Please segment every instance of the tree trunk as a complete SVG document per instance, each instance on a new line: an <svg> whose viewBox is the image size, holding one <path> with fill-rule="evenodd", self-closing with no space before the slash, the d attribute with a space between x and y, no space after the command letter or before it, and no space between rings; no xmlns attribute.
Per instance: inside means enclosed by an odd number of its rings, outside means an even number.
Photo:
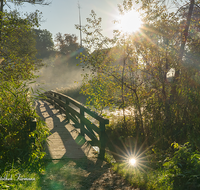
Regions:
<svg viewBox="0 0 200 190"><path fill-rule="evenodd" d="M2 24L3 14L2 16L3 12L3 0L1 0L0 5L0 45L2 41L2 34L1 36L2 32Z"/></svg>
<svg viewBox="0 0 200 190"><path fill-rule="evenodd" d="M181 45L179 55L179 62L178 65L179 63L179 67L182 62L184 50L188 35L189 28L191 20L192 15L195 2L195 0L191 0L190 3L190 5L187 17L187 21L185 27L185 28L182 33ZM174 82L171 93L172 94L172 98L174 98L176 94L176 90L178 78L180 74L180 70L179 68L176 72L175 70L175 74L173 84Z"/></svg>
<svg viewBox="0 0 200 190"><path fill-rule="evenodd" d="M195 0L191 0L190 3L189 12L188 12L186 25L184 31L182 33L182 40L181 44L179 57L181 61L182 61L184 50L185 45L187 40L189 27L190 25L192 15L195 2Z"/></svg>

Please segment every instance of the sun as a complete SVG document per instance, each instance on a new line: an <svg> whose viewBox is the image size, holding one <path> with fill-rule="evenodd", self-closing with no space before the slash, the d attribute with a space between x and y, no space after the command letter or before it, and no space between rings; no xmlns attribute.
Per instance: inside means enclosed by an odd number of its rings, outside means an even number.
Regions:
<svg viewBox="0 0 200 190"><path fill-rule="evenodd" d="M120 30L124 33L130 33L128 34L135 32L139 30L142 24L142 20L140 18L140 14L136 10L132 10L122 15L120 15L119 20L119 24Z"/></svg>

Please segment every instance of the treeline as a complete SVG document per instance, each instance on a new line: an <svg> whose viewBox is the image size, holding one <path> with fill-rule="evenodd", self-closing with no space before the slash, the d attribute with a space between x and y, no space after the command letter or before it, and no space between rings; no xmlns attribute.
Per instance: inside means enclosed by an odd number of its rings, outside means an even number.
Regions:
<svg viewBox="0 0 200 190"><path fill-rule="evenodd" d="M200 85L199 80L200 50L199 46L200 42L199 32L200 26L199 22L200 18L198 8L192 0L176 12L169 12L166 6L158 1L147 2L143 0L139 9L143 14L143 18L144 23L140 30L129 35L116 31L113 39L106 38L101 32L101 19L92 11L89 18L87 19L88 23L83 31L85 34L84 44L90 54L81 54L79 57L86 67L89 67L93 72L92 76L85 75L82 88L82 93L88 96L87 103L91 105L101 112L105 107L117 107L122 109L123 117L107 126L107 132L112 141L121 151L117 151L118 159L124 160L133 152L132 156L138 159L138 174L136 170L127 172L126 166L122 169L122 173L137 184L134 178L141 182L141 188L152 189L198 189L200 183L198 169L200 166L200 162L196 160L200 157L200 141L199 137L200 131L199 121L200 107ZM123 14L134 9L134 5L133 1L124 0L122 5L119 5L119 11ZM131 108L134 110L132 115L125 115L125 109ZM151 183L152 176L160 176L159 180L154 177L155 183ZM149 168L158 169L155 173L149 171ZM169 74L170 69L174 71L174 75ZM144 171L144 175L139 175L140 171ZM134 19L129 22L134 25ZM198 176L194 179L193 173Z"/></svg>

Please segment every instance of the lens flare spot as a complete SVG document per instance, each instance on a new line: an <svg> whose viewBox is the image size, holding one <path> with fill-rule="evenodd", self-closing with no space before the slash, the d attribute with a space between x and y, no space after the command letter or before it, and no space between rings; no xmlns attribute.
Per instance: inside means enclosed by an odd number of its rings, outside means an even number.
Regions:
<svg viewBox="0 0 200 190"><path fill-rule="evenodd" d="M129 164L133 166L137 165L136 164L136 159L132 158L130 159L129 160Z"/></svg>

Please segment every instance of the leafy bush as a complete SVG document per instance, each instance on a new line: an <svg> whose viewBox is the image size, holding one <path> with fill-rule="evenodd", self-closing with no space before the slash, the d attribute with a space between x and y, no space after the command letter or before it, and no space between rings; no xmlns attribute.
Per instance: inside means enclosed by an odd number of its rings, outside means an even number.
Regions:
<svg viewBox="0 0 200 190"><path fill-rule="evenodd" d="M197 152L193 152L191 147L188 142L183 145L179 145L178 143L173 143L172 145L176 150L173 157L167 159L169 160L162 165L166 168L168 174L167 178L169 178L173 183L173 189L179 190L186 190L193 189L191 190L200 189L200 173L199 175L200 167L200 153L196 151Z"/></svg>
<svg viewBox="0 0 200 190"><path fill-rule="evenodd" d="M20 160L23 162L28 162L33 164L36 161L44 157L45 152L42 152L43 147L42 145L46 140L48 133L49 133L47 127L44 127L44 123L40 120L31 104L32 101L30 97L28 97L28 92L29 88L27 88L27 84L23 82L17 82L13 80L9 82L5 81L1 83L2 87L0 90L0 99L1 103L0 112L0 150L1 148L0 157L2 162L6 162L11 163L14 161ZM32 117L37 119L36 129L31 132L30 126ZM34 144L31 140L34 137L36 139Z"/></svg>

